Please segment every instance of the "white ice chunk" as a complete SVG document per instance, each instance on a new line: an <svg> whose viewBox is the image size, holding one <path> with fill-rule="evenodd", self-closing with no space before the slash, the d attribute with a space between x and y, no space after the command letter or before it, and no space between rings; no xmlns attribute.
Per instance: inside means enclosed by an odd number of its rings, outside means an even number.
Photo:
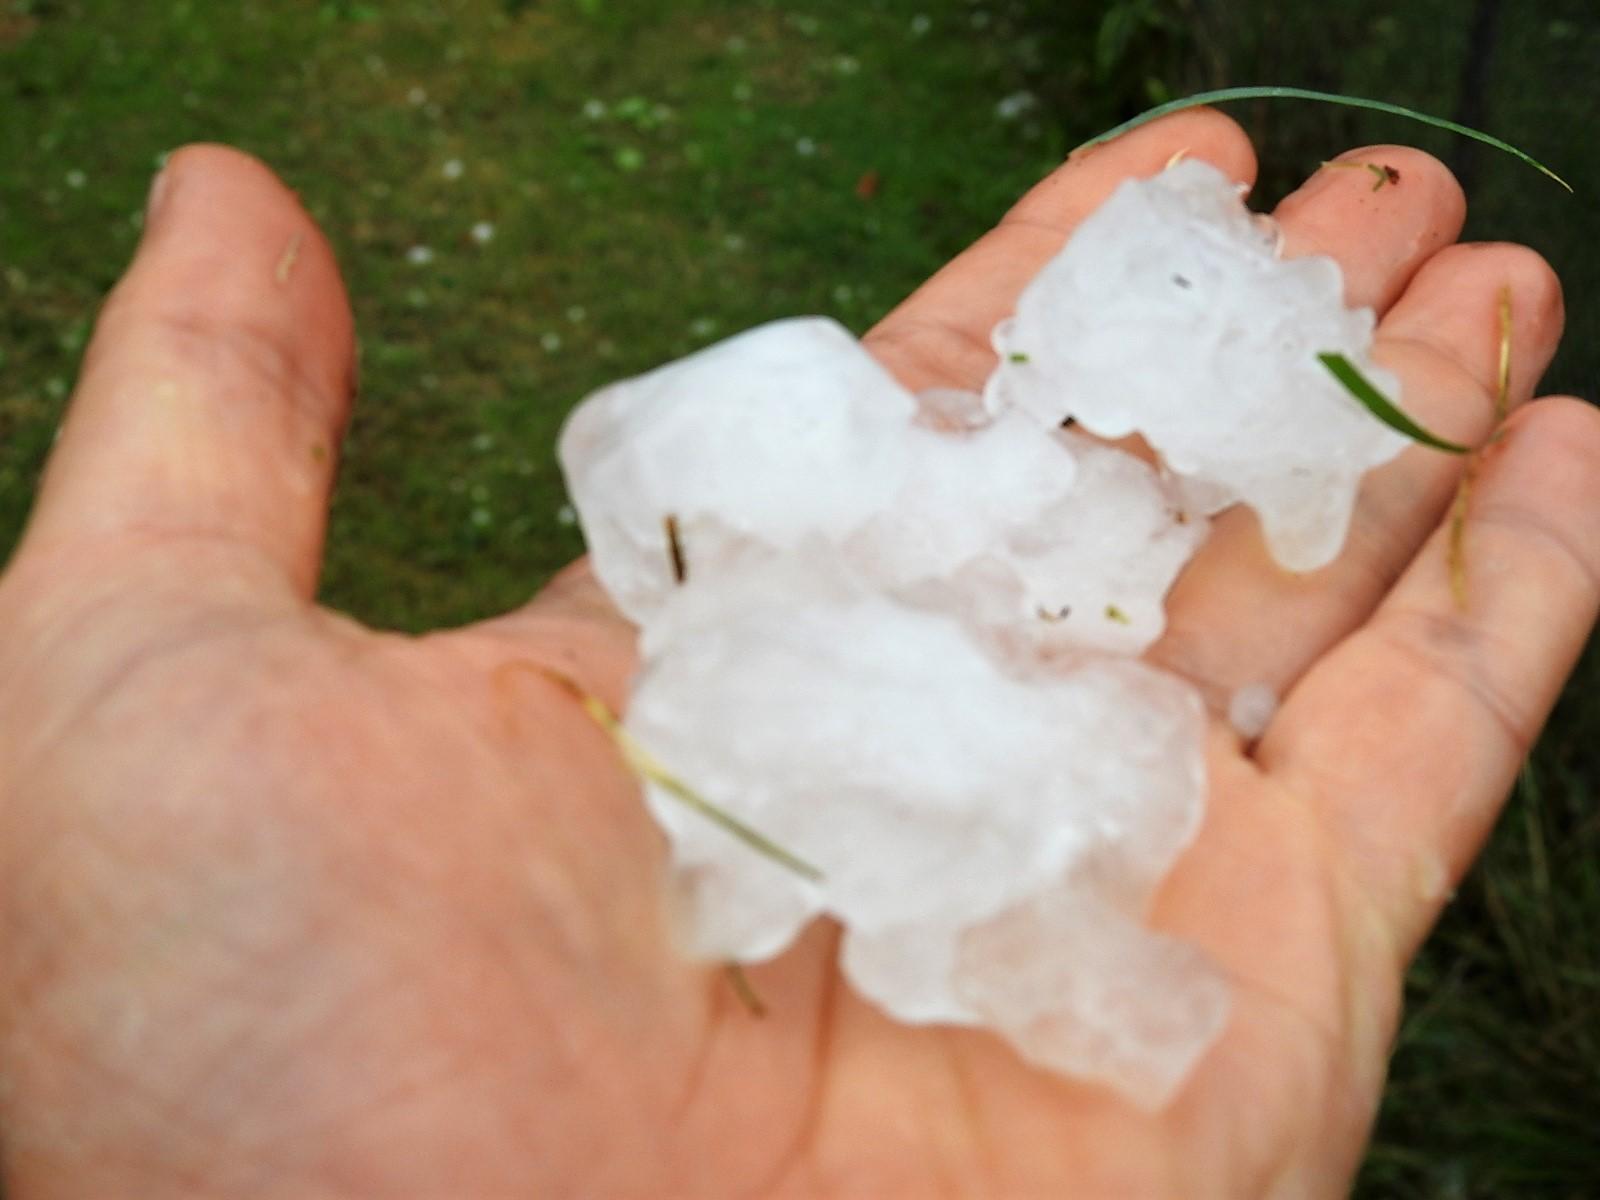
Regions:
<svg viewBox="0 0 1600 1200"><path fill-rule="evenodd" d="M715 803L826 872L826 907L870 928L999 911L1018 888L1037 882L1080 853L1090 834L1086 796L1076 796L1060 730L1096 699L1064 684L1046 704L1000 672L956 623L838 585L826 588L828 569L820 562L812 569L752 578L744 588L684 589L650 626L646 640L647 658L627 714L628 729L673 772ZM668 797L651 796L651 806L673 839L676 860L691 867L726 861L744 872L752 850ZM1058 819L1078 805L1078 822Z"/></svg>
<svg viewBox="0 0 1600 1200"><path fill-rule="evenodd" d="M1150 180L1126 182L1077 229L1065 248L1022 293L1015 316L995 330L1001 361L985 392L990 408L1022 406L1049 423L1072 415L1090 432L1114 439L1138 432L1212 509L1237 500L1257 510L1273 555L1290 569L1309 570L1333 560L1342 544L1360 475L1397 454L1407 441L1366 412L1317 362L1318 352L1342 352L1390 396L1398 395L1398 380L1371 362L1373 312L1344 307L1340 269L1327 257L1277 258L1273 238L1255 223L1223 173L1198 159L1187 159Z"/></svg>
<svg viewBox="0 0 1600 1200"><path fill-rule="evenodd" d="M960 946L956 993L1036 1064L1074 1077L1102 1080L1148 1110L1166 1104L1224 1025L1230 1003L1227 984L1202 951L1178 939L1149 931L1094 889L1068 880L967 933Z"/></svg>
<svg viewBox="0 0 1600 1200"><path fill-rule="evenodd" d="M595 571L618 606L637 622L646 622L675 584L664 521L675 518L688 569L697 577L715 574L744 559L791 547L806 536L841 537L887 505L905 484L909 460L906 436L917 402L841 326L828 319L805 317L762 326L637 378L610 385L591 396L571 414L559 438L559 453L571 498L581 518Z"/></svg>
<svg viewBox="0 0 1600 1200"><path fill-rule="evenodd" d="M904 433L908 467L905 483L892 505L866 523L844 548L845 559L886 589L942 578L1015 532L1036 525L1041 513L1073 492L1077 461L1067 446L1023 412L1011 412L988 424L958 432L935 432L917 425Z"/></svg>
<svg viewBox="0 0 1600 1200"><path fill-rule="evenodd" d="M646 631L646 659L627 717L628 730L671 771L710 800L825 872L820 884L802 880L652 787L648 803L672 840L676 870L693 874L692 897L716 896L719 913L698 902L679 909L700 926L684 931L685 945L751 959L786 946L808 911L827 911L864 936L924 928L860 947L853 974L871 997L905 1020L950 1013L949 982L928 984L942 969L915 956L950 954L927 929L958 929L997 914L1074 868L1095 862L1119 894L1140 896L1195 834L1203 801L1203 710L1192 687L1130 659L1089 659L1057 674L1021 679L1004 671L956 621L896 605L817 561L739 575L715 589L682 588Z"/></svg>
<svg viewBox="0 0 1600 1200"><path fill-rule="evenodd" d="M841 949L841 968L858 994L870 997L899 1021L914 1024L972 1025L981 1020L956 993L956 968L960 926L920 922L868 933L848 928Z"/></svg>

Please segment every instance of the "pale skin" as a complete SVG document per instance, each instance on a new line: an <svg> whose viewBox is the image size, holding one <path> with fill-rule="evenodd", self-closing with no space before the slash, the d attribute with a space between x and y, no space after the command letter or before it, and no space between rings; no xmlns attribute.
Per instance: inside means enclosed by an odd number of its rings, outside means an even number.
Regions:
<svg viewBox="0 0 1600 1200"><path fill-rule="evenodd" d="M1344 557L1303 579L1270 564L1251 517L1230 513L1171 596L1171 630L1154 657L1199 679L1211 697L1263 680L1288 697L1261 742L1246 748L1219 722L1210 736L1211 795L1205 827L1160 894L1151 922L1201 944L1234 981L1228 1028L1164 1112L1140 1112L1104 1089L1031 1071L985 1033L896 1026L853 997L834 968L835 931L819 924L786 956L749 972L770 1013L748 1013L717 968L684 963L667 941L660 902L664 849L612 749L547 668L623 706L633 638L579 564L518 613L417 639L370 631L313 603L331 477L352 389L351 320L331 252L293 197L258 163L218 147L182 151L166 169L138 258L106 306L26 536L0 583L0 1145L7 1195L898 1196L1338 1196L1349 1186L1381 1092L1405 966L1478 849L1595 619L1600 576L1600 415L1572 398L1529 400L1563 323L1559 286L1539 257L1517 246L1457 246L1464 200L1443 167L1413 149L1371 146L1344 157L1396 166L1402 182L1373 192L1367 171L1321 170L1278 211L1289 253L1332 253L1344 266L1350 299L1380 312L1380 358L1403 376L1407 408L1446 437L1478 439L1490 428L1501 287L1513 293L1515 414L1480 468L1467 535L1468 605L1452 600L1442 528L1461 462L1417 447L1369 479ZM1153 173L1180 149L1249 180L1252 150L1227 118L1199 110L1165 119L1069 162L875 330L868 345L911 386L976 384L991 366L986 333L1075 223L1125 175Z"/></svg>

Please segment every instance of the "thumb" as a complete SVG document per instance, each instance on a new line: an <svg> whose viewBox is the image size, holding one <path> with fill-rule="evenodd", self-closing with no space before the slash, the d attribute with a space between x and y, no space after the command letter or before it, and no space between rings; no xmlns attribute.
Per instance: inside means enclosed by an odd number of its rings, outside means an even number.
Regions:
<svg viewBox="0 0 1600 1200"><path fill-rule="evenodd" d="M101 562L112 543L137 541L140 554L123 558L183 572L186 553L197 545L234 552L227 561L266 567L302 597L309 598L317 574L336 445L347 417L353 374L352 320L331 249L293 195L258 161L225 147L196 146L175 153L153 187L144 239L133 264L104 306L18 558L66 546ZM199 587L212 574L189 570Z"/></svg>

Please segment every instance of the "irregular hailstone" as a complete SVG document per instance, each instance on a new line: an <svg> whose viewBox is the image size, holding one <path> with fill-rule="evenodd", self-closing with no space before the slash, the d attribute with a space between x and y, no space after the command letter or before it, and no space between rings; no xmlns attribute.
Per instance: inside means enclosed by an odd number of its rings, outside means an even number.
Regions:
<svg viewBox="0 0 1600 1200"><path fill-rule="evenodd" d="M573 412L560 434L558 452L600 581L625 614L644 624L675 585L665 521L672 517L694 574L713 574L751 557L788 549L805 537L841 538L888 505L905 484L910 460L905 433L917 410L915 400L839 324L824 318L800 318L761 326L673 363L597 391Z"/></svg>
<svg viewBox="0 0 1600 1200"><path fill-rule="evenodd" d="M843 964L857 990L900 1020L968 1023L985 1018L989 997L962 967L965 938L1089 870L1119 912L1136 913L1198 827L1204 792L1202 705L1189 685L1128 658L1088 658L1026 679L1006 672L955 619L898 605L832 566L826 546L807 544L783 561L676 593L644 631L645 664L630 704L626 727L668 769L715 803L823 872L814 882L761 855L652 785L647 802L673 844L674 916L682 944L695 958L751 961L779 954L814 914L830 913L846 927ZM1145 1042L1139 1028L1127 1033L1128 1055L1089 1066L1104 1079L1143 1087L1129 1063L1173 1054L1170 1042ZM1150 951L1158 971L1139 977L1140 952L1123 947L1131 988L1148 987L1178 1007L1199 1004ZM1032 953L1057 960L1057 927L1041 925ZM1039 1019L1031 1008L1026 1018L996 1025L1008 1037ZM1070 1006L1049 1011L1067 1025L1083 1016Z"/></svg>
<svg viewBox="0 0 1600 1200"><path fill-rule="evenodd" d="M1278 259L1273 238L1257 227L1227 177L1209 164L1189 158L1150 180L1124 182L1023 292L1014 317L994 332L1001 361L984 394L992 409L1018 404L1051 423L1072 415L1090 432L1113 439L1140 433L1210 512L1238 500L1257 510L1272 554L1289 569L1310 570L1332 561L1342 546L1360 476L1398 453L1407 441L1368 414L1321 366L1318 352L1342 352L1388 395L1397 395L1397 379L1371 362L1372 311L1344 308L1340 268L1328 257Z"/></svg>

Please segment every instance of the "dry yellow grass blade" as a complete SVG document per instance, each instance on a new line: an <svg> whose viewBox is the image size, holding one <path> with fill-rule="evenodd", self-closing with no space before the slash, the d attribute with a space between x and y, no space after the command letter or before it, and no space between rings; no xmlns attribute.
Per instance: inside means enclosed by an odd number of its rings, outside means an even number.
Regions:
<svg viewBox="0 0 1600 1200"><path fill-rule="evenodd" d="M1452 506L1448 542L1448 558L1449 580L1453 600L1458 611L1466 612L1468 606L1468 593L1466 547L1466 528L1474 485L1482 454L1498 438L1501 425L1509 412L1509 395L1512 358L1512 300L1509 286L1502 286L1499 295L1500 342L1495 403L1495 429L1479 451L1467 460Z"/></svg>

